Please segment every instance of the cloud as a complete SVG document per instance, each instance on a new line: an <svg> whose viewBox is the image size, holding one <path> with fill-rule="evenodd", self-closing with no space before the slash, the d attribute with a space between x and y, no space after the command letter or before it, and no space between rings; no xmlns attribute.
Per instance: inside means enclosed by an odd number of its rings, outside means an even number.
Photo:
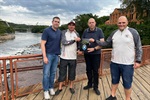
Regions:
<svg viewBox="0 0 150 100"><path fill-rule="evenodd" d="M49 25L51 20L54 16L59 16L61 19L62 24L64 24L71 20L76 16L80 14L91 13L99 15L97 16L109 15L113 10L113 9L118 7L119 5L119 0L79 0L0 0L0 18L5 20L18 23L33 24L39 22L39 24L44 24Z"/></svg>

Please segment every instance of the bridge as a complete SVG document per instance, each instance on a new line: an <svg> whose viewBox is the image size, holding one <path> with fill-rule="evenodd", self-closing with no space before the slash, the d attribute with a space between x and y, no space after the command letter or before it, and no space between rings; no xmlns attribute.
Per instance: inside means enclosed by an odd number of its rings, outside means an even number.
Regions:
<svg viewBox="0 0 150 100"><path fill-rule="evenodd" d="M42 80L42 54L38 54L34 55L24 55L18 56L0 57L0 69L1 67L0 74L0 96L1 100L44 100L42 86L41 82ZM74 88L75 88L75 94L70 94L68 85L69 81L68 80L64 81L64 85L63 90L58 96L51 96L51 100L103 100L110 95L111 79L109 67L110 60L111 54L111 49L103 49L101 53L101 63L99 71L99 87L101 94L102 95L97 96L92 89L87 90L83 90L84 85L86 87L87 79L85 72L85 65L83 56L79 56L77 62L77 75ZM149 80L150 72L150 45L146 46L143 46L143 50L142 65L140 68L135 69L134 78L132 86L133 89L131 97L132 100L150 100L150 78ZM118 100L124 100L125 96L122 84L122 80L121 79L119 86L116 96L117 96ZM57 80L58 76L58 72L56 74L55 89L56 91L58 84ZM9 68L6 67L8 62L9 64ZM27 80L25 79L29 80L30 81L26 82L22 80ZM10 74L10 78L8 78L8 74ZM59 63L58 66L59 68Z"/></svg>

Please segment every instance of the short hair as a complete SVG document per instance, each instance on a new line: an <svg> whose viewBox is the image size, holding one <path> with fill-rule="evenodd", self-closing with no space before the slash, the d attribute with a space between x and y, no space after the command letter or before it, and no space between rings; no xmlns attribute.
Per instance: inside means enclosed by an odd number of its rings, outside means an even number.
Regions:
<svg viewBox="0 0 150 100"><path fill-rule="evenodd" d="M60 21L60 18L56 16L55 17L54 16L52 21L54 21L54 19L55 19L59 19Z"/></svg>

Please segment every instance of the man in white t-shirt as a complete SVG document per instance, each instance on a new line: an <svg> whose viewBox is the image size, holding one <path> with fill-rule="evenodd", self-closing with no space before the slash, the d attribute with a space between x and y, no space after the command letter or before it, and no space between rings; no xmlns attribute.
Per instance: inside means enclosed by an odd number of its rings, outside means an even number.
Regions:
<svg viewBox="0 0 150 100"><path fill-rule="evenodd" d="M110 68L111 72L112 83L111 90L111 95L105 100L117 100L116 96L116 92L119 84L120 78L121 75L125 92L125 100L130 100L131 93L132 89L131 90L133 80L134 68L136 68L140 67L140 65L142 58L142 49L140 37L137 31L133 28L128 27L128 21L126 17L124 16L120 16L117 23L118 29L112 32L105 42L101 42L97 40L92 39L88 40L91 42L95 42L101 46L113 45L112 46L112 52Z"/></svg>
<svg viewBox="0 0 150 100"><path fill-rule="evenodd" d="M73 81L75 80L76 72L76 66L77 52L80 52L78 51L80 46L78 46L78 43L80 40L79 34L76 32L75 27L75 22L72 21L68 23L68 29L63 31L62 32L61 44L62 44L60 59L59 75L58 81L59 83L59 87L57 91L56 90L55 95L58 95L62 90L62 85L64 80L65 82L67 75L67 68L68 70L68 80L70 80L70 87L69 89L72 94L76 93L75 92L74 88L73 87Z"/></svg>

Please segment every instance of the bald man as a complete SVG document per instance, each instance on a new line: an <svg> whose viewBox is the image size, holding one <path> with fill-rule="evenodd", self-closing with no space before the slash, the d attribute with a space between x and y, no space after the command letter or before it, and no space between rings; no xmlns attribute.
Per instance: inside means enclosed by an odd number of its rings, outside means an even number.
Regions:
<svg viewBox="0 0 150 100"><path fill-rule="evenodd" d="M128 21L126 17L124 16L119 17L117 24L118 28L118 29L113 32L112 33L107 39L105 42L101 42L97 40L95 40L91 38L89 41L91 42L95 42L101 46L113 45L112 46L112 52L110 68L111 72L112 83L111 92L111 96L106 99L107 100L117 100L116 95L116 90L117 90L120 79L120 75L122 76L123 84L125 92L126 100L130 100L131 93L131 89L133 78L134 68L136 68L140 67L140 65L142 57L142 49L140 37L138 33L135 29L131 28L128 27Z"/></svg>
<svg viewBox="0 0 150 100"><path fill-rule="evenodd" d="M97 43L89 43L87 47L87 49L83 50L84 52L84 56L86 64L86 72L88 79L87 87L86 85L83 89L86 90L93 87L94 90L97 95L100 95L100 91L98 89L98 83L99 85L98 77L99 73L98 75L98 71L100 64L100 45L99 47ZM94 40L104 41L104 36L102 30L100 28L96 27L96 24L95 19L91 18L88 20L88 24L89 28L87 28L84 32L82 36L82 40L89 40L91 38L96 39ZM84 49L85 47L86 46L81 47Z"/></svg>

